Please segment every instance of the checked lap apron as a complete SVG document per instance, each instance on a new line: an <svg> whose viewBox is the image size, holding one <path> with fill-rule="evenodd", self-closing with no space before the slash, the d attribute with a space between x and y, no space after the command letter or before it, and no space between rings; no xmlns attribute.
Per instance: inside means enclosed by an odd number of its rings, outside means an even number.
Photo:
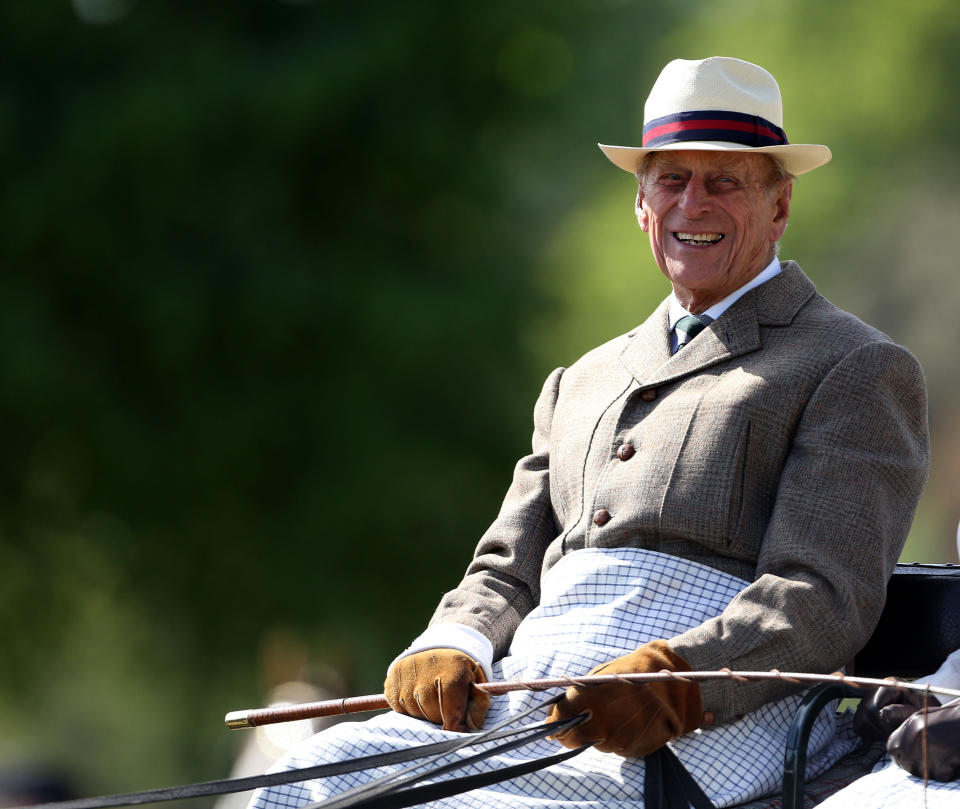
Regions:
<svg viewBox="0 0 960 809"><path fill-rule="evenodd" d="M521 680L583 674L599 664L632 651L647 641L674 636L720 613L748 582L699 564L652 551L628 548L578 550L564 557L544 576L540 605L521 622L507 656L493 666L494 680ZM733 723L697 731L669 745L716 806L730 806L780 790L785 738L802 695L795 695L767 705ZM644 762L589 750L570 760L527 775L429 804L438 807L562 807L575 809L643 806ZM461 737L424 721L389 712L362 723L342 722L306 740L277 762L272 771L310 766ZM291 809L327 798L390 771L383 768L269 788L256 792L249 809ZM836 721L833 711L823 711L810 737L807 778L816 777L857 745L848 721ZM542 740L464 768L455 775L476 773L554 754L562 750L556 742ZM492 725L544 699L544 694L519 691L492 697L486 725Z"/></svg>
<svg viewBox="0 0 960 809"><path fill-rule="evenodd" d="M885 755L871 773L857 780L819 805L823 809L849 809L853 807L869 807L873 809L957 809L960 805L960 780L944 783L933 781L925 783L923 779L915 777L899 767Z"/></svg>

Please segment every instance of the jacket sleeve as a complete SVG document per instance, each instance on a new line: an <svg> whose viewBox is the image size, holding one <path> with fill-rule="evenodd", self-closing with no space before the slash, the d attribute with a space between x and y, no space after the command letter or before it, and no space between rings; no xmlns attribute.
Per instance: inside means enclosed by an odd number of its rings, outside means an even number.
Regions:
<svg viewBox="0 0 960 809"><path fill-rule="evenodd" d="M460 585L443 597L430 623L431 628L441 623L454 622L471 627L486 636L493 645L495 660L503 656L519 623L539 601L539 583L544 553L559 531L551 502L549 466L551 426L564 368L557 368L547 379L535 406L532 451L517 463L512 482L497 518L481 538L472 561Z"/></svg>
<svg viewBox="0 0 960 809"><path fill-rule="evenodd" d="M831 672L850 662L872 633L884 604L886 587L906 538L930 466L925 383L918 363L909 352L891 343L879 342L859 347L842 358L821 381L805 407L779 481L773 513L762 541L755 580L718 616L669 640L670 646L696 670L730 670ZM747 684L713 680L702 685L704 706L719 722L732 720L797 688L781 682Z"/></svg>

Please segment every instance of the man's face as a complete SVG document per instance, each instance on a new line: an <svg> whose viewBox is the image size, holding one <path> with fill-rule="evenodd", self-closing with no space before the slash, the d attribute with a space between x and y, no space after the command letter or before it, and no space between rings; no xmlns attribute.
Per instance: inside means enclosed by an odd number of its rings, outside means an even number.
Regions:
<svg viewBox="0 0 960 809"><path fill-rule="evenodd" d="M771 165L766 157L751 154L676 150L656 153L640 183L637 200L637 217L642 229L648 233L655 260L669 279L680 302L691 312L700 313L744 284L761 271L773 259L776 243L782 235L787 223L792 185L788 180L770 187Z"/></svg>

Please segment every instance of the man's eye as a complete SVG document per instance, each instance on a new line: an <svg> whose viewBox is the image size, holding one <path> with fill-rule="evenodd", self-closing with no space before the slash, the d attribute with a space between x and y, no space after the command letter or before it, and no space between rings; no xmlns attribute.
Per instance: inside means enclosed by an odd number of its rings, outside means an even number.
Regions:
<svg viewBox="0 0 960 809"><path fill-rule="evenodd" d="M661 184L668 186L674 186L682 183L684 178L680 175L675 173L669 173L661 176L660 180Z"/></svg>
<svg viewBox="0 0 960 809"><path fill-rule="evenodd" d="M718 193L723 192L727 192L738 189L742 186L737 179L733 177L723 175L711 179L708 184L709 188Z"/></svg>

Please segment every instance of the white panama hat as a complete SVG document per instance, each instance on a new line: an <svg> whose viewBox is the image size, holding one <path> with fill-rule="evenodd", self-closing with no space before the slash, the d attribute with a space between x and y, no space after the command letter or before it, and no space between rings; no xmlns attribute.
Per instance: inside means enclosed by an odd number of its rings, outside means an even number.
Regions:
<svg viewBox="0 0 960 809"><path fill-rule="evenodd" d="M769 154L780 159L789 173L796 175L808 172L828 162L833 157L828 146L813 144L789 144L784 131L781 96L777 82L768 71L752 63L729 57L711 57L701 60L674 60L666 65L654 85L645 104L642 148L597 144L612 163L634 174L648 152L670 150L708 150Z"/></svg>

